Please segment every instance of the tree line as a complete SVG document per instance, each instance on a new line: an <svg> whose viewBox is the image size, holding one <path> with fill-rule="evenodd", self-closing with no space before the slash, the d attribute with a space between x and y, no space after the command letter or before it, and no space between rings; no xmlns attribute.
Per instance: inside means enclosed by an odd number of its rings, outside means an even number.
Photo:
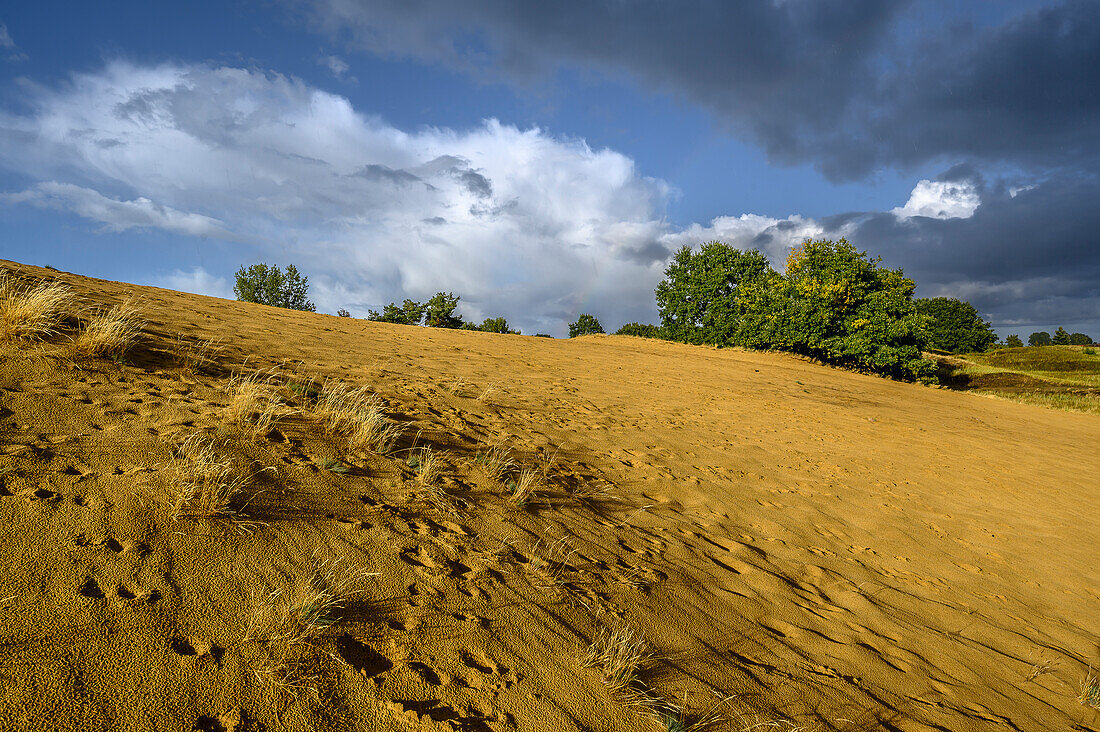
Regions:
<svg viewBox="0 0 1100 732"><path fill-rule="evenodd" d="M1012 334L1000 345L992 328L969 302L950 297L914 298L916 284L899 269L890 269L843 239L807 240L790 253L783 274L772 268L765 254L755 250L741 251L721 241L706 242L696 251L685 245L674 254L654 292L661 325L628 323L614 333L690 343L789 351L831 363L875 372L899 379L933 381L936 364L922 356L922 351L935 350L957 353L984 351L995 345L1022 347L1021 339ZM466 321L456 311L460 296L440 291L424 303L408 299L368 313L369 321L515 334L504 317L486 318L480 325ZM305 298L308 282L291 264L285 271L262 264L237 271L237 299L313 311L313 304ZM1092 344L1091 337L1059 328L1054 336L1042 331L1029 336L1030 346ZM568 328L570 337L605 332L596 316L583 312Z"/></svg>

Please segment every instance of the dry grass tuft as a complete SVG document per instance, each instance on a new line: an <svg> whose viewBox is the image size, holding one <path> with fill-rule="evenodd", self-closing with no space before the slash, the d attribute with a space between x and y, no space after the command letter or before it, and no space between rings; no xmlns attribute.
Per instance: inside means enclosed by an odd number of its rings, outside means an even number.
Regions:
<svg viewBox="0 0 1100 732"><path fill-rule="evenodd" d="M482 444L475 455L474 462L482 466L487 476L496 483L503 483L506 476L516 468L517 464L511 453L510 449L504 445L503 437L499 436L493 440Z"/></svg>
<svg viewBox="0 0 1100 732"><path fill-rule="evenodd" d="M240 519L243 506L238 505L238 497L255 476L242 473L230 458L220 456L215 443L203 432L194 432L177 446L172 466L177 490L172 506L172 519L177 520Z"/></svg>
<svg viewBox="0 0 1100 732"><path fill-rule="evenodd" d="M518 506L524 506L534 496L536 489L543 487L543 476L540 472L530 468L524 468L514 482L510 481L508 485L511 492L509 497L512 503Z"/></svg>
<svg viewBox="0 0 1100 732"><path fill-rule="evenodd" d="M637 681L637 674L653 661L654 657L645 640L640 634L625 624L619 624L612 627L602 626L587 651L582 665L599 668L603 673L606 685L615 693L630 689Z"/></svg>
<svg viewBox="0 0 1100 732"><path fill-rule="evenodd" d="M366 450L380 454L388 454L403 432L402 427L384 416L382 399L365 387L353 388L342 382L330 379L323 384L314 407L315 413L324 420L327 429L332 433L344 435L353 449Z"/></svg>
<svg viewBox="0 0 1100 732"><path fill-rule="evenodd" d="M314 556L308 581L286 593L275 590L259 598L253 595L253 612L244 635L244 641L258 643L265 647L266 655L251 666L257 678L279 690L297 690L311 687L318 677L309 670L313 667L307 662L309 646L327 630L341 621L347 604L364 593L366 588L365 578L378 575L361 569L350 570L337 559L321 560Z"/></svg>
<svg viewBox="0 0 1100 732"><path fill-rule="evenodd" d="M188 341L183 333L178 333L171 349L173 354L179 362L180 367L189 372L196 373L215 364L222 350L221 338L212 337L204 341Z"/></svg>
<svg viewBox="0 0 1100 732"><path fill-rule="evenodd" d="M429 447L424 447L419 449L416 459L416 468L418 481L425 486L434 484L438 479L440 475L442 467L442 462L439 455Z"/></svg>
<svg viewBox="0 0 1100 732"><path fill-rule="evenodd" d="M494 383L489 383L477 398L478 402L486 403L497 391Z"/></svg>
<svg viewBox="0 0 1100 732"><path fill-rule="evenodd" d="M1081 683L1081 689L1077 699L1081 704L1100 711L1100 678L1094 674L1091 665L1086 676Z"/></svg>
<svg viewBox="0 0 1100 732"><path fill-rule="evenodd" d="M71 290L63 284L42 282L30 287L21 285L10 272L0 272L0 337L40 340L55 334L63 319L74 309L76 300Z"/></svg>
<svg viewBox="0 0 1100 732"><path fill-rule="evenodd" d="M128 300L107 309L100 309L94 312L84 325L74 342L75 351L87 356L100 356L121 357L135 341L144 323L138 318L139 310Z"/></svg>
<svg viewBox="0 0 1100 732"><path fill-rule="evenodd" d="M278 418L294 412L286 404L282 398L275 383L276 376L272 370L255 372L250 374L235 374L226 386L231 398L227 410L227 416L230 421L242 426L258 436L268 435Z"/></svg>

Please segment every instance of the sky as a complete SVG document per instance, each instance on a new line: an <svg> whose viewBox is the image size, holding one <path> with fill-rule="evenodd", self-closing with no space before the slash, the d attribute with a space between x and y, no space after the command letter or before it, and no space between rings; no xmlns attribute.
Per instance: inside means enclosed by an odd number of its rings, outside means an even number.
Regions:
<svg viewBox="0 0 1100 732"><path fill-rule="evenodd" d="M674 251L715 239L764 252L780 272L790 249L808 238L845 238L917 282L917 295L969 300L1002 336L1063 328L1100 338L1100 8L1096 0L697 0L559 0L553 3L494 0L256 0L82 3L43 1L0 6L0 257L103 278L232 298L235 271L249 263L293 264L308 277L317 311L363 317L389 302L453 291L467 321L504 315L513 328L562 336L580 312L595 314L609 332L628 322L657 322L653 291Z"/></svg>

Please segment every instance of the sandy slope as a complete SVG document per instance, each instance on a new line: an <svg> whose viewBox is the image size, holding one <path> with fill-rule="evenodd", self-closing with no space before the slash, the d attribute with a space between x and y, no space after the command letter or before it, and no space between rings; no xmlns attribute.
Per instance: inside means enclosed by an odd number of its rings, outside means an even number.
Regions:
<svg viewBox="0 0 1100 732"><path fill-rule="evenodd" d="M0 729L260 729L658 730L641 708L627 704L580 662L598 627L627 623L641 631L662 659L641 676L648 688L699 713L721 692L728 721L713 729L1100 730L1100 713L1075 701L1088 665L1100 666L1100 420L838 371L782 355L706 349L620 337L592 337L569 341L403 327L263 307L61 274L88 303L112 303L133 292L148 324L129 365L74 357L64 341L0 344L0 584ZM248 367L274 367L282 380L335 377L372 387L408 428L395 456L350 454L303 409L266 437L250 440L225 421L226 380L247 361ZM249 485L251 534L239 524L175 522L169 518L172 446L197 429L216 436L244 469L270 468ZM319 638L296 649L301 689L278 688L262 673L272 654L263 634L265 597L303 597L316 566L372 573ZM524 509L511 505L473 457L496 437L526 466L550 465L546 488ZM414 437L447 452L441 485L451 497L452 512L431 505L404 460ZM181 367L173 343L222 337L218 366L193 372ZM351 466L345 475L320 468L326 457ZM56 276L45 270L0 262L24 275Z"/></svg>

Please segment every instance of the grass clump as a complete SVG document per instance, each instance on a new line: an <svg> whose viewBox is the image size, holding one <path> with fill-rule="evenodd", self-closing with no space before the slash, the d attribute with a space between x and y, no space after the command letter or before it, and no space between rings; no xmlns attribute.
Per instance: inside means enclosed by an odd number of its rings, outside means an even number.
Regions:
<svg viewBox="0 0 1100 732"><path fill-rule="evenodd" d="M637 675L655 659L642 635L625 624L619 624L612 627L602 626L584 656L583 665L598 668L602 671L606 685L614 692L620 692L630 689L637 681Z"/></svg>
<svg viewBox="0 0 1100 732"><path fill-rule="evenodd" d="M534 496L536 489L543 485L543 477L540 472L530 468L524 468L514 481L510 481L507 485L510 491L509 500L517 506L523 507Z"/></svg>
<svg viewBox="0 0 1100 732"><path fill-rule="evenodd" d="M365 592L365 578L377 575L361 569L350 570L339 559L321 560L314 556L307 581L286 592L275 590L259 598L253 595L253 611L244 635L244 641L258 643L265 647L265 656L251 664L257 678L277 689L290 690L307 688L318 679L308 659L312 644L328 630L343 620L349 604Z"/></svg>
<svg viewBox="0 0 1100 732"><path fill-rule="evenodd" d="M1100 678L1094 674L1090 665L1086 677L1082 682L1078 700L1081 704L1100 711Z"/></svg>
<svg viewBox="0 0 1100 732"><path fill-rule="evenodd" d="M128 300L107 309L100 309L94 312L84 325L74 341L76 351L86 356L107 356L120 359L136 340L139 333L144 324L138 317L140 311Z"/></svg>
<svg viewBox="0 0 1100 732"><path fill-rule="evenodd" d="M336 380L328 380L322 385L313 410L325 423L330 432L344 435L353 449L366 450L380 454L388 454L404 430L385 416L381 398L364 387L355 388Z"/></svg>
<svg viewBox="0 0 1100 732"><path fill-rule="evenodd" d="M227 416L229 420L260 436L268 434L274 426L276 420L292 411L283 400L275 384L275 374L270 371L258 371L251 374L236 374L230 380L227 387L231 399L227 407Z"/></svg>
<svg viewBox="0 0 1100 732"><path fill-rule="evenodd" d="M40 340L55 334L63 319L71 312L75 305L75 297L68 287L60 283L42 283L29 287L21 285L10 272L0 272L0 337Z"/></svg>
<svg viewBox="0 0 1100 732"><path fill-rule="evenodd" d="M239 497L254 477L241 471L232 459L220 455L215 442L202 432L194 432L176 446L172 469L175 474L176 493L172 505L172 520L237 519L241 517L244 506L239 503Z"/></svg>
<svg viewBox="0 0 1100 732"><path fill-rule="evenodd" d="M320 464L320 468L334 473L343 475L350 472L350 468L337 460L330 458L324 458Z"/></svg>
<svg viewBox="0 0 1100 732"><path fill-rule="evenodd" d="M506 476L516 468L516 461L512 456L509 448L504 445L502 438L498 437L490 442L482 443L474 457L474 462L482 467L489 478L496 483L503 483Z"/></svg>

